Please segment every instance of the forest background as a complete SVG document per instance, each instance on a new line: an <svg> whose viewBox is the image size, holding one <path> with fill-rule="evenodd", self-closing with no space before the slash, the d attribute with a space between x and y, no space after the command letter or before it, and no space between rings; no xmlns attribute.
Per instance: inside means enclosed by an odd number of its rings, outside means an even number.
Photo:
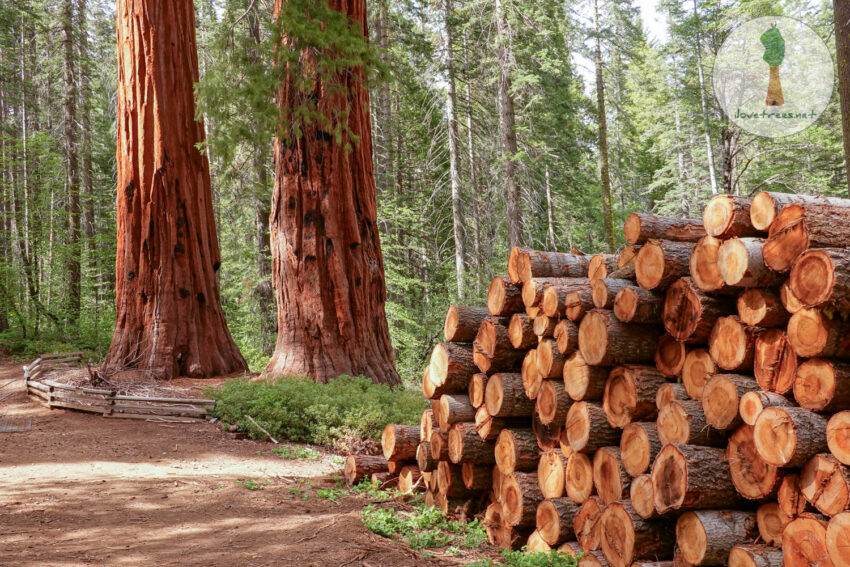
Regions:
<svg viewBox="0 0 850 567"><path fill-rule="evenodd" d="M721 111L711 91L711 66L725 36L741 22L760 16L791 16L809 24L835 53L832 2L788 0L659 0L656 9L667 25L664 39L650 38L636 0L374 0L369 3L370 36L382 62L370 86L379 225L386 270L388 319L398 370L406 382L415 383L433 344L439 340L446 307L452 303L482 304L492 275L504 272L509 245L520 243L542 249L606 251L624 243L617 227L633 210L696 218L713 193L749 195L764 190L845 196L847 191L837 90L822 117L806 131L781 139L758 138L741 131ZM17 351L51 351L73 345L101 358L109 347L115 315L115 153L117 62L113 0L0 0L0 344ZM199 115L205 122L222 259L220 274L222 303L230 330L253 371L262 371L275 347L276 327L268 228L274 171L272 142L277 116L273 95L280 79L274 73L272 0L195 0L201 81L196 87Z"/></svg>

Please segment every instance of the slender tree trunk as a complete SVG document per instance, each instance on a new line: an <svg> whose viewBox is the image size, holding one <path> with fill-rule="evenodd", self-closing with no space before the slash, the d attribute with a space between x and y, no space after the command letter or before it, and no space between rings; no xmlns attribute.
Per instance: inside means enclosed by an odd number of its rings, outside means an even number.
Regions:
<svg viewBox="0 0 850 567"><path fill-rule="evenodd" d="M443 11L446 43L447 107L451 189L452 197L453 231L455 246L455 260L458 298L465 299L465 243L460 164L460 156L457 111L457 103L453 45L452 12L451 0L443 0Z"/></svg>
<svg viewBox="0 0 850 567"><path fill-rule="evenodd" d="M292 111L311 99L317 111L333 121L346 109L347 129L340 144L316 121L301 125L301 136L278 137L275 142L275 176L271 218L273 269L272 279L278 310L278 337L275 351L264 375L307 375L324 383L342 374L365 375L380 383L397 384L400 380L395 368L384 307L386 295L383 262L376 219L376 190L374 177L368 91L363 87L360 69L353 69L332 79L336 84L329 85L317 76L311 93L300 93L295 76L287 74L277 94L284 125L290 121ZM345 13L368 38L365 0L331 0L328 7ZM311 51L301 53L301 67L305 73L316 68L318 55ZM286 0L275 0L276 20ZM342 93L330 97L328 89Z"/></svg>
<svg viewBox="0 0 850 567"><path fill-rule="evenodd" d="M609 166L607 123L605 103L605 90L603 74L603 65L601 45L598 0L594 0L595 48L595 57L596 79L598 121L599 135L599 152L600 174L602 189L604 239L608 253L614 253L615 247L613 221L613 207Z"/></svg>
<svg viewBox="0 0 850 567"><path fill-rule="evenodd" d="M850 195L850 4L845 0L834 0L834 12L838 76L845 160L845 173L848 186L848 195Z"/></svg>
<svg viewBox="0 0 850 567"><path fill-rule="evenodd" d="M705 90L705 82L703 70L701 51L702 50L700 29L700 25L698 10L698 0L693 0L696 31L695 39L696 43L695 48L697 59L698 77L700 96L701 109L702 113L709 172L712 195L718 195L718 185L716 177L715 168L713 146L711 140L711 134Z"/></svg>
<svg viewBox="0 0 850 567"><path fill-rule="evenodd" d="M104 366L113 368L134 367L164 379L176 376L209 377L248 369L229 333L221 310L216 273L220 265L208 161L195 145L203 141L203 123L196 121L192 86L198 79L198 59L195 37L195 16L192 1L118 0L117 25L119 63L117 168L118 172L117 218L118 238L116 273L116 328Z"/></svg>
<svg viewBox="0 0 850 567"><path fill-rule="evenodd" d="M523 241L523 221L520 189L516 181L516 155L518 151L515 124L514 98L511 89L511 73L513 61L510 33L507 15L504 5L505 0L495 0L495 14L497 21L497 40L499 65L498 94L498 105L501 140L501 151L504 162L505 186L507 205L507 216L508 242L511 248L522 245Z"/></svg>
<svg viewBox="0 0 850 567"><path fill-rule="evenodd" d="M69 255L67 263L68 279L68 308L67 319L70 324L75 324L79 316L81 291L80 232L80 184L78 158L76 101L77 97L73 24L74 25L73 0L65 0L63 12L64 76L65 87L63 108L64 112L64 138L67 174L66 182L68 197L68 237Z"/></svg>
<svg viewBox="0 0 850 567"><path fill-rule="evenodd" d="M92 276L97 272L99 277L99 271L97 267L97 246L95 240L95 209L96 197L93 190L92 177L91 99L88 38L86 26L87 20L87 0L78 0L77 18L79 34L78 44L80 71L80 123L82 144L81 151L81 167L80 176L83 199L83 233L87 254L86 268ZM99 298L100 286L95 285L95 300Z"/></svg>
<svg viewBox="0 0 850 567"><path fill-rule="evenodd" d="M553 210L554 208L552 198L550 180L550 175L548 166L545 167L545 187L547 211L547 235L549 247L550 250L555 251L556 247L554 223L554 215Z"/></svg>
<svg viewBox="0 0 850 567"><path fill-rule="evenodd" d="M481 246L481 218L481 205L479 192L478 169L476 160L472 113L472 103L466 35L465 29L463 33L464 75L465 80L466 116L467 136L470 188L472 192L473 210L473 250L475 275L474 279L476 296L481 294L481 275L483 262Z"/></svg>

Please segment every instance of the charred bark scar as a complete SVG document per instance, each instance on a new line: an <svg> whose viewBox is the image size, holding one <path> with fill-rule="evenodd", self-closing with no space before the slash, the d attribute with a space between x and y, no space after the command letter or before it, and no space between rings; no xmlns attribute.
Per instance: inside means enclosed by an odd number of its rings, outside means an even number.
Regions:
<svg viewBox="0 0 850 567"><path fill-rule="evenodd" d="M190 294L191 293L187 290L183 288L180 288L179 291L181 298L185 298L189 296Z"/></svg>
<svg viewBox="0 0 850 567"><path fill-rule="evenodd" d="M204 305L205 303L205 297L203 293L198 293L197 296L197 300L199 304Z"/></svg>
<svg viewBox="0 0 850 567"><path fill-rule="evenodd" d="M175 254L186 252L182 243L178 242L175 246L174 248Z"/></svg>
<svg viewBox="0 0 850 567"><path fill-rule="evenodd" d="M316 257L312 255L307 255L305 258L305 263L316 260Z"/></svg>
<svg viewBox="0 0 850 567"><path fill-rule="evenodd" d="M216 273L219 270L220 266L220 261L219 263L218 261L213 264L213 269Z"/></svg>
<svg viewBox="0 0 850 567"><path fill-rule="evenodd" d="M329 255L332 253L333 249L333 244L331 239L326 239L326 254Z"/></svg>
<svg viewBox="0 0 850 567"><path fill-rule="evenodd" d="M128 274L128 281L130 281L134 280L136 275L134 271L130 271Z"/></svg>
<svg viewBox="0 0 850 567"><path fill-rule="evenodd" d="M141 292L140 294L141 298L143 304L146 304L148 300L147 294L145 292Z"/></svg>
<svg viewBox="0 0 850 567"><path fill-rule="evenodd" d="M291 209L295 209L297 204L296 200L294 197L290 197L289 200L288 207Z"/></svg>
<svg viewBox="0 0 850 567"><path fill-rule="evenodd" d="M310 225L316 221L316 215L314 210L310 210L305 213L304 221L305 223L305 227L309 227Z"/></svg>
<svg viewBox="0 0 850 567"><path fill-rule="evenodd" d="M134 182L130 181L128 185L126 186L125 191L127 203L128 208L132 208L132 201L134 196L135 190Z"/></svg>
<svg viewBox="0 0 850 567"><path fill-rule="evenodd" d="M362 282L362 278L361 277L357 277L355 281L355 286L358 287L360 286Z"/></svg>

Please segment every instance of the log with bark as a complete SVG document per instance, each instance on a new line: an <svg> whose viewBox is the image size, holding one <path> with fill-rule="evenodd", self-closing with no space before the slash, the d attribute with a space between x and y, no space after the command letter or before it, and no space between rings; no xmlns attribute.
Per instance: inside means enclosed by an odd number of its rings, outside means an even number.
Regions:
<svg viewBox="0 0 850 567"><path fill-rule="evenodd" d="M538 506L544 499L537 483L536 474L530 473L516 472L505 477L501 488L502 494L502 511L506 524L512 527L523 526L534 526L536 522L536 511Z"/></svg>
<svg viewBox="0 0 850 567"><path fill-rule="evenodd" d="M431 392L429 397L433 399L445 394L465 393L468 387L468 383L472 376L478 371L473 361L473 348L469 345L449 342L436 344L431 354L428 371L425 377L426 383L423 388L426 393Z"/></svg>
<svg viewBox="0 0 850 567"><path fill-rule="evenodd" d="M416 451L420 441L420 433L419 426L411 426L390 424L385 427L381 436L381 444L384 457L389 461L411 460L416 458Z"/></svg>
<svg viewBox="0 0 850 567"><path fill-rule="evenodd" d="M797 356L792 347L785 332L780 329L769 329L758 335L756 340L754 354L754 375L760 387L766 391L784 394L792 389L798 365Z"/></svg>
<svg viewBox="0 0 850 567"><path fill-rule="evenodd" d="M781 535L783 558L783 567L834 567L833 562L828 551L826 522L819 518L809 517L799 517L786 525ZM846 554L846 550L842 549L835 552L839 554ZM831 541L841 541L835 539Z"/></svg>
<svg viewBox="0 0 850 567"><path fill-rule="evenodd" d="M655 461L652 470L653 496L657 512L661 514L674 510L683 511L701 509L733 509L741 505L741 499L732 482L730 470L722 449L693 445L670 444L663 447Z"/></svg>
<svg viewBox="0 0 850 567"><path fill-rule="evenodd" d="M556 424L561 427L565 422L566 416L573 401L566 392L563 381L557 380L544 380L541 387L536 400L536 411L538 418L543 425L549 425Z"/></svg>
<svg viewBox="0 0 850 567"><path fill-rule="evenodd" d="M565 461L558 450L550 450L541 453L537 468L538 482L542 493L545 498L561 498L565 493Z"/></svg>
<svg viewBox="0 0 850 567"><path fill-rule="evenodd" d="M592 290L589 281L582 279L580 283L568 286L550 286L545 289L542 299L539 304L543 314L553 318L564 314L566 308L571 294L589 294L592 299Z"/></svg>
<svg viewBox="0 0 850 567"><path fill-rule="evenodd" d="M735 312L734 298L711 296L696 288L690 278L681 278L671 285L667 292L665 299L663 318L665 329L677 340L694 344L705 344L717 319Z"/></svg>
<svg viewBox="0 0 850 567"><path fill-rule="evenodd" d="M593 401L602 399L606 382L611 368L587 364L580 352L574 352L567 360L564 365L563 374L565 389L570 397L576 401Z"/></svg>
<svg viewBox="0 0 850 567"><path fill-rule="evenodd" d="M507 272L509 281L513 283L522 283L523 281L520 277L519 273L520 263L520 257L530 252L533 252L533 249L525 247L515 246L509 252L507 264Z"/></svg>
<svg viewBox="0 0 850 567"><path fill-rule="evenodd" d="M768 231L776 217L785 207L794 204L806 204L811 203L844 206L850 206L850 200L833 197L816 196L763 191L754 196L750 208L750 216L753 227L760 231Z"/></svg>
<svg viewBox="0 0 850 567"><path fill-rule="evenodd" d="M613 427L608 423L606 415L601 405L585 401L576 402L570 407L566 419L565 428L570 445L574 451L590 453L601 447L619 445L621 430Z"/></svg>
<svg viewBox="0 0 850 567"><path fill-rule="evenodd" d="M600 549L601 539L601 526L600 522L605 506L601 499L596 496L591 496L582 502L580 507L574 518L574 525L576 537L582 549L586 553Z"/></svg>
<svg viewBox="0 0 850 567"><path fill-rule="evenodd" d="M558 319L554 317L549 317L539 313L534 319L532 326L533 331L539 342L543 338L553 337L555 328L558 322Z"/></svg>
<svg viewBox="0 0 850 567"><path fill-rule="evenodd" d="M566 495L577 503L582 503L594 493L593 472L591 457L582 453L573 453L567 460L564 472L564 482Z"/></svg>
<svg viewBox="0 0 850 567"><path fill-rule="evenodd" d="M691 243L678 242L663 240L651 240L642 246L634 261L636 282L643 288L649 290L663 290L678 279L689 274L689 258L695 245Z"/></svg>
<svg viewBox="0 0 850 567"><path fill-rule="evenodd" d="M602 447L595 452L592 463L593 469L593 479L596 492L606 505L610 504L627 496L631 478L622 465L619 447Z"/></svg>
<svg viewBox="0 0 850 567"><path fill-rule="evenodd" d="M801 467L813 456L828 449L825 432L827 421L824 417L804 408L794 407L771 407L763 410L757 419L754 428L755 443L759 454L769 464L782 467Z"/></svg>
<svg viewBox="0 0 850 567"><path fill-rule="evenodd" d="M375 455L370 455L354 454L348 456L345 461L344 468L344 478L349 485L356 484L365 478L369 478L372 474L386 471L387 467L387 460L383 456Z"/></svg>
<svg viewBox="0 0 850 567"><path fill-rule="evenodd" d="M714 293L727 293L731 291L729 287L724 281L718 266L718 259L719 251L722 241L711 236L706 236L697 242L692 251L689 260L689 274L697 288L705 292Z"/></svg>
<svg viewBox="0 0 850 567"><path fill-rule="evenodd" d="M534 529L528 537L524 550L529 553L549 553L552 549L550 545L543 540L538 530Z"/></svg>
<svg viewBox="0 0 850 567"><path fill-rule="evenodd" d="M685 560L692 565L725 565L733 546L752 541L758 534L755 512L734 510L699 510L684 513L678 519L676 525L676 541Z"/></svg>
<svg viewBox="0 0 850 567"><path fill-rule="evenodd" d="M842 464L850 465L850 411L842 411L833 415L828 421L826 431L827 444L830 451Z"/></svg>
<svg viewBox="0 0 850 567"><path fill-rule="evenodd" d="M565 497L547 498L547 499L540 503L536 511L536 528L541 538L548 544L552 546L558 545L574 538L575 534L574 519L580 507L570 499Z"/></svg>
<svg viewBox="0 0 850 567"><path fill-rule="evenodd" d="M628 474L635 477L649 471L652 463L659 452L662 446L658 437L655 423L647 422L633 422L624 427L620 443L620 453L623 467Z"/></svg>
<svg viewBox="0 0 850 567"><path fill-rule="evenodd" d="M762 544L738 544L732 548L728 560L728 567L782 567L782 551L773 547Z"/></svg>
<svg viewBox="0 0 850 567"><path fill-rule="evenodd" d="M732 482L740 494L750 500L764 500L775 497L783 479L783 471L777 467L766 462L759 455L755 445L754 436L754 427L747 425L742 425L730 437L726 450L726 459L729 465Z"/></svg>
<svg viewBox="0 0 850 567"><path fill-rule="evenodd" d="M768 502L761 505L757 510L757 520L759 531L759 538L769 545L778 546L782 545L782 535L785 528L792 519L782 513L777 503L773 502Z"/></svg>
<svg viewBox="0 0 850 567"><path fill-rule="evenodd" d="M653 487L651 474L641 474L632 479L630 487L629 501L634 510L641 518L648 519L658 517L658 514L655 508Z"/></svg>
<svg viewBox="0 0 850 567"><path fill-rule="evenodd" d="M683 400L690 399L684 386L684 385L676 383L668 383L660 386L656 394L656 406L659 410L670 401L675 400Z"/></svg>
<svg viewBox="0 0 850 567"><path fill-rule="evenodd" d="M836 567L846 567L850 566L850 555L848 555L847 550L850 546L850 512L844 512L831 518L828 524L826 531L825 544L830 558Z"/></svg>
<svg viewBox="0 0 850 567"><path fill-rule="evenodd" d="M512 347L508 329L509 319L503 318L488 317L482 321L473 343L474 348L473 361L480 371L489 374L512 370L517 367L524 355L524 351Z"/></svg>
<svg viewBox="0 0 850 567"><path fill-rule="evenodd" d="M523 418L517 418L509 417L507 418L491 416L487 410L486 405L482 405L476 412L474 425L479 435L482 439L496 439L503 429L515 427L526 427L528 423L527 417Z"/></svg>
<svg viewBox="0 0 850 567"><path fill-rule="evenodd" d="M682 383L689 398L701 401L705 386L708 381L716 372L716 366L708 350L706 349L693 349L687 353L683 366L682 373Z"/></svg>
<svg viewBox="0 0 850 567"><path fill-rule="evenodd" d="M618 256L617 263L618 269L623 269L629 267L633 267L633 262L640 248L640 245L628 245L621 250Z"/></svg>
<svg viewBox="0 0 850 567"><path fill-rule="evenodd" d="M438 399L439 411L437 412L439 429L444 432L448 432L451 425L463 422L473 422L476 409L473 407L467 395L457 394L451 395L445 394Z"/></svg>
<svg viewBox="0 0 850 567"><path fill-rule="evenodd" d="M484 440L479 436L472 423L456 423L448 433L448 457L451 462L457 464L466 463L495 465L495 450L496 442L491 440Z"/></svg>
<svg viewBox="0 0 850 567"><path fill-rule="evenodd" d="M711 236L722 239L727 239L733 237L757 236L760 232L751 225L750 210L751 199L730 195L718 195L710 200L703 211L703 223L706 233Z"/></svg>
<svg viewBox="0 0 850 567"><path fill-rule="evenodd" d="M480 492L492 489L492 472L493 466L469 462L462 462L462 477L465 487L472 491Z"/></svg>
<svg viewBox="0 0 850 567"><path fill-rule="evenodd" d="M490 316L488 309L484 307L473 307L456 305L452 305L448 309L444 325L444 337L446 342L472 342L475 337L482 322L486 318Z"/></svg>
<svg viewBox="0 0 850 567"><path fill-rule="evenodd" d="M537 370L543 379L554 378L559 378L563 376L563 369L566 359L573 351L564 353L558 347L557 342L553 339L547 338L540 341L536 350L536 360Z"/></svg>
<svg viewBox="0 0 850 567"><path fill-rule="evenodd" d="M431 451L431 443L428 441L422 441L417 448L416 461L420 471L424 473L428 473L436 470L438 465L437 466L438 460L433 458Z"/></svg>
<svg viewBox="0 0 850 567"><path fill-rule="evenodd" d="M531 250L525 250L518 259L519 278L523 283L534 278L547 278L551 277L562 278L582 278L587 276L590 257L580 254Z"/></svg>
<svg viewBox="0 0 850 567"><path fill-rule="evenodd" d="M708 425L717 429L726 430L735 428L743 423L739 413L740 397L745 393L758 390L758 385L753 377L734 374L717 374L710 379L704 388L702 402L703 409Z"/></svg>
<svg viewBox="0 0 850 567"><path fill-rule="evenodd" d="M780 299L785 309L791 314L793 314L805 307L803 305L790 288L790 283L787 279L780 287L779 291L780 295Z"/></svg>
<svg viewBox="0 0 850 567"><path fill-rule="evenodd" d="M398 477L397 489L402 493L420 492L424 489L421 472L417 465L408 465L401 468Z"/></svg>
<svg viewBox="0 0 850 567"><path fill-rule="evenodd" d="M468 396L470 404L477 409L484 403L484 399L488 377L486 373L477 373L472 376L468 386Z"/></svg>
<svg viewBox="0 0 850 567"><path fill-rule="evenodd" d="M791 518L796 518L808 510L810 506L803 494L799 474L793 473L784 476L777 492L776 499L778 505L782 513Z"/></svg>
<svg viewBox="0 0 850 567"><path fill-rule="evenodd" d="M532 430L535 435L538 447L543 451L553 450L559 447L564 427L564 421L554 421L548 424L544 424L541 420L536 406L531 417Z"/></svg>
<svg viewBox="0 0 850 567"><path fill-rule="evenodd" d="M588 289L588 282L586 278L560 278L553 277L549 278L533 278L523 283L521 293L523 302L526 307L542 306L542 302L545 291L550 287L554 287L558 289L558 293L566 294L572 291L582 291Z"/></svg>
<svg viewBox="0 0 850 567"><path fill-rule="evenodd" d="M622 428L633 421L652 420L657 417L656 394L659 387L667 382L665 377L653 367L638 365L622 365L614 368L611 372L605 386L602 406L609 424L613 427Z"/></svg>
<svg viewBox="0 0 850 567"><path fill-rule="evenodd" d="M748 425L755 425L757 419L763 409L769 407L778 406L782 407L795 405L792 401L780 394L759 390L742 394L739 406L739 413L743 422Z"/></svg>
<svg viewBox="0 0 850 567"><path fill-rule="evenodd" d="M624 234L627 242L631 245L640 245L652 239L661 239L673 241L694 242L706 235L701 219L682 219L642 213L631 213L624 223Z"/></svg>
<svg viewBox="0 0 850 567"><path fill-rule="evenodd" d="M765 328L774 327L785 327L791 315L784 307L778 289L764 289L752 288L741 293L737 300L737 307L738 315L742 322L747 325Z"/></svg>
<svg viewBox="0 0 850 567"><path fill-rule="evenodd" d="M433 433L429 442L432 459L438 462L443 461L448 461L448 435L440 433Z"/></svg>
<svg viewBox="0 0 850 567"><path fill-rule="evenodd" d="M533 430L529 429L505 429L501 431L497 439L494 451L496 464L503 475L509 475L517 471L533 471L537 469L540 451Z"/></svg>
<svg viewBox="0 0 850 567"><path fill-rule="evenodd" d="M731 238L721 245L718 252L717 267L721 277L726 284L730 286L753 288L757 287L761 288L772 287L782 282L782 276L765 265L762 253L764 240L760 238Z"/></svg>
<svg viewBox="0 0 850 567"><path fill-rule="evenodd" d="M543 378L537 368L537 358L536 349L529 349L525 356L521 368L521 377L524 390L527 397L532 400L536 399L537 395L542 384Z"/></svg>
<svg viewBox="0 0 850 567"><path fill-rule="evenodd" d="M564 314L570 320L577 323L581 321L586 313L594 308L592 298L592 290L588 289L583 291L573 291L568 293L565 298L565 303Z"/></svg>
<svg viewBox="0 0 850 567"><path fill-rule="evenodd" d="M825 248L805 251L795 260L788 280L790 289L799 302L806 307L828 307L840 311L850 311L850 256L845 248Z"/></svg>
<svg viewBox="0 0 850 567"><path fill-rule="evenodd" d="M813 456L803 468L800 475L800 488L804 498L822 513L828 516L833 516L850 508L850 468L843 465L832 455L827 452Z"/></svg>
<svg viewBox="0 0 850 567"><path fill-rule="evenodd" d="M597 280L607 278L609 273L615 272L618 268L618 260L617 255L607 254L596 254L592 256L588 265L588 272L587 276L591 284Z"/></svg>
<svg viewBox="0 0 850 567"><path fill-rule="evenodd" d="M609 565L613 567L629 567L638 559L663 559L672 558L675 541L674 523L669 520L646 520L637 513L627 501L610 503L603 512L599 522L601 549Z"/></svg>
<svg viewBox="0 0 850 567"><path fill-rule="evenodd" d="M664 296L662 293L653 292L634 285L620 289L614 299L613 310L616 317L624 323L641 323L658 324L662 323Z"/></svg>
<svg viewBox="0 0 850 567"><path fill-rule="evenodd" d="M709 337L709 352L712 358L719 367L725 370L739 372L751 372L753 368L755 343L757 336L764 330L757 327L749 327L741 323L736 315L718 318Z"/></svg>
<svg viewBox="0 0 850 567"><path fill-rule="evenodd" d="M557 345L558 351L564 355L569 356L578 350L578 325L568 319L561 319L556 325L553 332L553 337Z"/></svg>
<svg viewBox="0 0 850 567"><path fill-rule="evenodd" d="M832 413L850 407L850 364L826 359L814 358L801 363L798 367L793 389L795 399L800 406L815 411Z"/></svg>
<svg viewBox="0 0 850 567"><path fill-rule="evenodd" d="M508 327L508 332L510 343L514 349L522 350L526 350L537 344L537 338L533 330L533 320L523 313L516 313L511 317Z"/></svg>
<svg viewBox="0 0 850 567"><path fill-rule="evenodd" d="M583 318L579 327L579 349L588 365L609 366L620 364L653 362L657 342L661 332L657 326L649 325L625 324L616 319L610 310L593 310Z"/></svg>
<svg viewBox="0 0 850 567"><path fill-rule="evenodd" d="M524 389L521 375L513 373L498 373L491 376L488 381L485 393L485 406L490 417L523 417L530 416L534 407L534 401L527 396Z"/></svg>
<svg viewBox="0 0 850 567"><path fill-rule="evenodd" d="M767 240L763 248L764 261L769 267L778 272L788 272L799 255L811 248L839 248L846 245L850 228L850 207L833 205L808 203L809 204L793 204L784 208L772 223Z"/></svg>
<svg viewBox="0 0 850 567"><path fill-rule="evenodd" d="M491 282L487 296L487 306L491 315L496 316L509 316L513 314L524 310L524 304L522 298L522 286L518 284L513 283L507 278L503 276L495 276Z"/></svg>
<svg viewBox="0 0 850 567"><path fill-rule="evenodd" d="M675 340L669 333L665 333L659 340L656 349L654 359L656 367L665 377L674 378L681 375L686 357L687 352L684 343Z"/></svg>
<svg viewBox="0 0 850 567"><path fill-rule="evenodd" d="M592 298L594 305L597 309L614 309L616 295L623 289L635 287L633 281L627 279L605 278L596 280L591 284Z"/></svg>
<svg viewBox="0 0 850 567"><path fill-rule="evenodd" d="M692 400L675 400L669 402L659 410L656 423L658 436L663 445L672 444L688 444L715 447L726 446L726 436L725 432L713 429L708 426L701 401Z"/></svg>

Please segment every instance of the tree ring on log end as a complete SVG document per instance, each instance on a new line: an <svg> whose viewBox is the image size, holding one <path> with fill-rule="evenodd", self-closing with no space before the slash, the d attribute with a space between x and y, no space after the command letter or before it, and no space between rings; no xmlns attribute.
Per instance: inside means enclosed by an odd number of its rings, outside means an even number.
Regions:
<svg viewBox="0 0 850 567"><path fill-rule="evenodd" d="M635 261L635 277L640 286L646 289L653 289L658 286L664 276L665 266L665 254L660 244L655 241L650 241L643 245L638 253L639 261Z"/></svg>
<svg viewBox="0 0 850 567"><path fill-rule="evenodd" d="M797 356L808 357L816 356L822 352L826 346L829 337L829 333L825 316L820 311L813 309L801 309L790 318L788 325L788 339Z"/></svg>
<svg viewBox="0 0 850 567"><path fill-rule="evenodd" d="M656 510L659 514L663 514L670 510L680 508L684 501L688 482L687 461L676 445L667 444L660 452L654 463L651 475L653 488L653 496Z"/></svg>
<svg viewBox="0 0 850 567"><path fill-rule="evenodd" d="M763 410L756 421L754 428L754 436L756 447L760 456L767 462L775 466L783 466L790 461L795 452L797 441L797 434L793 420L782 408L771 407Z"/></svg>
<svg viewBox="0 0 850 567"><path fill-rule="evenodd" d="M794 263L789 280L791 289L795 297L799 299L803 304L812 307L822 305L830 299L835 283L835 267L829 255L819 249L805 251Z"/></svg>

